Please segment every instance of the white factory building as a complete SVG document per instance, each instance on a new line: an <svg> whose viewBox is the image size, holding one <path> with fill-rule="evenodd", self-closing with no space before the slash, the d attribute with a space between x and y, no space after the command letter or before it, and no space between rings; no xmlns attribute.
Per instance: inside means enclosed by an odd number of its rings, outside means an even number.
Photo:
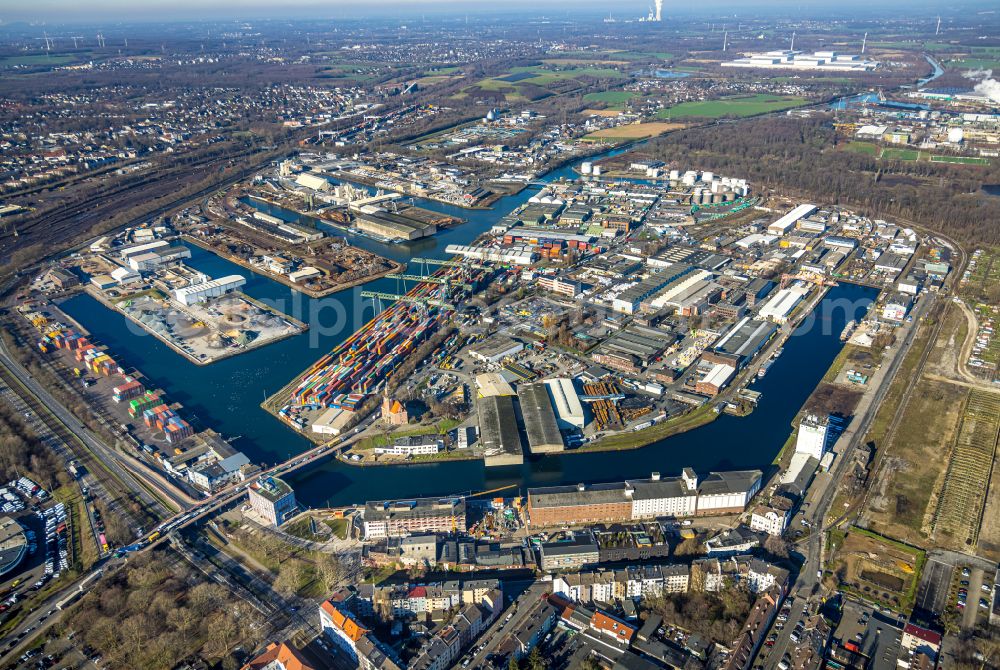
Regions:
<svg viewBox="0 0 1000 670"><path fill-rule="evenodd" d="M296 179L296 184L318 191L329 191L331 188L331 182L319 175L311 174L307 172L302 172Z"/></svg>
<svg viewBox="0 0 1000 670"><path fill-rule="evenodd" d="M800 220L811 215L817 211L817 206L810 204L800 204L768 226L768 233L781 236L786 234L793 229Z"/></svg>
<svg viewBox="0 0 1000 670"><path fill-rule="evenodd" d="M780 324L785 323L796 306L809 292L808 286L802 285L794 285L778 292L762 307L758 315L760 319L773 321Z"/></svg>
<svg viewBox="0 0 1000 670"><path fill-rule="evenodd" d="M454 255L460 255L466 258L483 261L501 263L509 263L517 265L529 265L539 258L536 253L527 246L516 246L503 248L477 247L451 244L446 247L446 253Z"/></svg>
<svg viewBox="0 0 1000 670"><path fill-rule="evenodd" d="M137 272L154 270L159 267L182 260L191 258L191 252L188 247L180 245L155 248L151 250L129 255L127 261L130 268Z"/></svg>
<svg viewBox="0 0 1000 670"><path fill-rule="evenodd" d="M822 459L828 448L829 428L829 422L827 418L822 419L814 415L808 415L801 420L797 436L795 453L807 454L818 460Z"/></svg>
<svg viewBox="0 0 1000 670"><path fill-rule="evenodd" d="M235 290L245 285L246 281L242 275L230 275L216 279L212 279L174 290L175 299L183 305L193 305L214 297L218 297Z"/></svg>
<svg viewBox="0 0 1000 670"><path fill-rule="evenodd" d="M557 420L561 427L583 429L585 422L584 410L572 380L567 378L558 378L544 381L553 404Z"/></svg>
<svg viewBox="0 0 1000 670"><path fill-rule="evenodd" d="M878 67L878 62L867 60L856 54L845 54L834 51L820 51L809 54L800 51L786 50L777 50L765 52L750 53L742 58L720 64L725 67L808 70L852 72L870 71Z"/></svg>

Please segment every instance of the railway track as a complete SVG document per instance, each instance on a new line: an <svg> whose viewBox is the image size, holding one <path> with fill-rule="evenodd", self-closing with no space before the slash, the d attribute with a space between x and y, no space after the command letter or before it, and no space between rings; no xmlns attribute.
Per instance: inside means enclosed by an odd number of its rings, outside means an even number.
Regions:
<svg viewBox="0 0 1000 670"><path fill-rule="evenodd" d="M108 512L120 515L133 529L146 526L147 520L132 509L128 502L136 499L135 494L120 484L110 481L108 477L98 476L101 471L113 476L80 442L58 418L51 414L48 409L15 378L6 367L0 366L0 392L16 410L23 414L45 446L51 449L67 463L74 460L83 466L89 475L87 485L92 495L103 502ZM91 518L92 530L99 545L93 523ZM88 516L92 513L88 504ZM100 545L97 553L102 553Z"/></svg>

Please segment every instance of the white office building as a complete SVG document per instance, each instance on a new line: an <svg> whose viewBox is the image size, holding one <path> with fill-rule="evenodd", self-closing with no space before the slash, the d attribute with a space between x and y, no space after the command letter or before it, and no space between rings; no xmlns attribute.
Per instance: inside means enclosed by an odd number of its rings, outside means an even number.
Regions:
<svg viewBox="0 0 1000 670"><path fill-rule="evenodd" d="M796 444L795 452L807 454L817 459L817 461L821 460L828 448L829 426L828 418L820 418L814 415L810 415L803 418L800 424Z"/></svg>

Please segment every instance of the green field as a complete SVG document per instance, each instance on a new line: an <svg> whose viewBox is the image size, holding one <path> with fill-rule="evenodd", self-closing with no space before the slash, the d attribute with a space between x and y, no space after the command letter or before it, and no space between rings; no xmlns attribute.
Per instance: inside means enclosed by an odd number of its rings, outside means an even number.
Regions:
<svg viewBox="0 0 1000 670"><path fill-rule="evenodd" d="M529 97L523 94L523 87L537 87L543 89L550 85L566 82L574 82L582 77L605 78L625 78L625 74L612 68L592 67L577 67L555 70L549 69L545 66L524 66L512 68L508 73L480 80L476 85L479 89L504 92L508 101L522 99ZM535 75L514 81L504 81L503 77L524 73Z"/></svg>
<svg viewBox="0 0 1000 670"><path fill-rule="evenodd" d="M667 52L655 52L633 51L624 51L622 52L612 52L608 54L609 57L627 60L653 60L651 59L667 60L673 58L674 54Z"/></svg>
<svg viewBox="0 0 1000 670"><path fill-rule="evenodd" d="M873 157L877 155L879 151L879 146L872 143L852 141L844 145L843 146L844 150L873 156Z"/></svg>
<svg viewBox="0 0 1000 670"><path fill-rule="evenodd" d="M74 60L73 56L67 55L32 54L31 55L0 57L0 67L29 66L36 66L47 65L56 66L65 64Z"/></svg>
<svg viewBox="0 0 1000 670"><path fill-rule="evenodd" d="M956 164L975 165L989 165L990 161L986 158L974 157L941 156L931 156L931 162Z"/></svg>
<svg viewBox="0 0 1000 670"><path fill-rule="evenodd" d="M963 58L963 59L948 60L947 65L954 68L963 69L986 69L993 70L1000 69L1000 60L987 58Z"/></svg>
<svg viewBox="0 0 1000 670"><path fill-rule="evenodd" d="M672 119L696 117L706 118L739 117L745 117L788 109L808 104L807 100L799 97L760 94L752 96L693 102L686 102L667 109L661 110L658 114L659 118Z"/></svg>
<svg viewBox="0 0 1000 670"><path fill-rule="evenodd" d="M625 91L604 91L606 92L591 93L584 96L584 100L588 102L602 102L613 108L619 108L624 107L624 104L636 96L636 93Z"/></svg>
<svg viewBox="0 0 1000 670"><path fill-rule="evenodd" d="M889 159L907 161L918 161L921 157L921 151L911 149L889 148L884 148L880 157L885 159Z"/></svg>

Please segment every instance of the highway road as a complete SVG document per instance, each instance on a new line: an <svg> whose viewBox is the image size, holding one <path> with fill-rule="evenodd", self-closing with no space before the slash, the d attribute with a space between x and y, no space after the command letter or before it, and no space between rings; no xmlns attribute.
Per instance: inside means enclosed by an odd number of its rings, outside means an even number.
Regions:
<svg viewBox="0 0 1000 670"><path fill-rule="evenodd" d="M178 509L183 510L190 507L190 503L168 487L158 486L152 473L136 459L130 458L107 445L95 435L74 415L59 402L11 355L4 342L0 339L0 362L15 379L18 384L32 396L86 448L106 466L124 484L130 488L148 509L162 517L170 516ZM171 508L162 497L167 498L176 508Z"/></svg>

